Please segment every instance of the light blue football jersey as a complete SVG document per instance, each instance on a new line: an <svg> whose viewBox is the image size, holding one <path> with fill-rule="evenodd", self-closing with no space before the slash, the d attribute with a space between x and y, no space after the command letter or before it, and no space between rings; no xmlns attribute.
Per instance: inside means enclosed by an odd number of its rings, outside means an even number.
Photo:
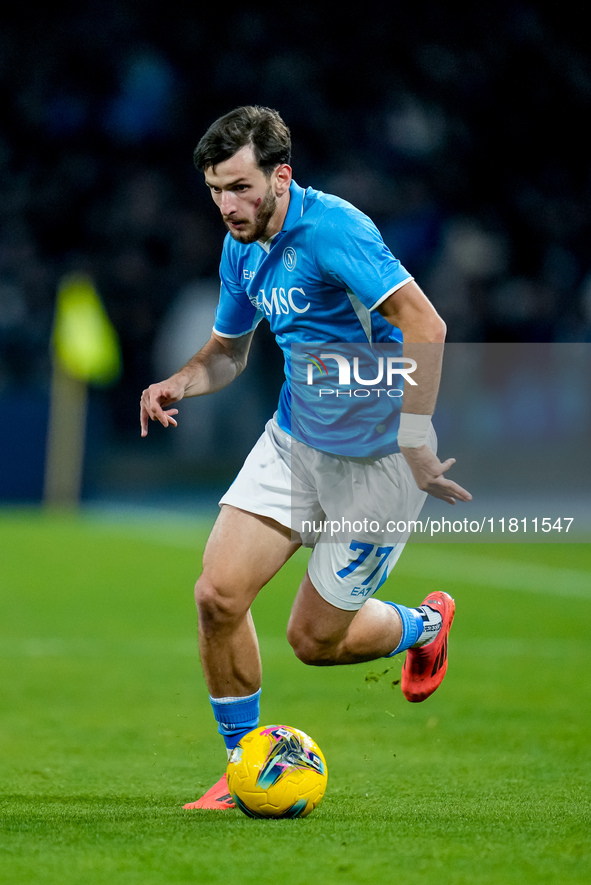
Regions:
<svg viewBox="0 0 591 885"><path fill-rule="evenodd" d="M294 438L327 452L356 457L378 457L399 450L396 441L402 392L402 376L386 376L394 358L402 356L402 333L383 318L376 308L393 292L413 278L388 249L374 223L367 216L342 199L291 183L290 201L283 228L269 243L240 244L228 234L225 239L220 267L221 291L213 330L222 337L238 337L253 330L265 317L285 357L285 378L276 415L279 425Z"/></svg>

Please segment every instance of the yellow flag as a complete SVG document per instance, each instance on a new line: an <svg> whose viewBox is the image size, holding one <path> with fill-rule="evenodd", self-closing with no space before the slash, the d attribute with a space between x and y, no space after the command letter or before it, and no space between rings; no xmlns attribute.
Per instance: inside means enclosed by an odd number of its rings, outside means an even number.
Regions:
<svg viewBox="0 0 591 885"><path fill-rule="evenodd" d="M54 355L64 371L74 378L92 384L107 385L116 381L121 373L121 353L117 334L106 313L105 309L90 277L82 274L73 274L63 278L58 288L56 309L52 340Z"/></svg>

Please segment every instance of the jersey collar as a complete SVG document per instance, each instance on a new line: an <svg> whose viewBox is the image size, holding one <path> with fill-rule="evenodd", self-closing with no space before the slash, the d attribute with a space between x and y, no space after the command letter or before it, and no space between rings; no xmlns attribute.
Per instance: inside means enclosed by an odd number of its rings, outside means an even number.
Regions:
<svg viewBox="0 0 591 885"><path fill-rule="evenodd" d="M282 230L287 231L303 216L304 208L305 189L300 187L293 179L290 185L290 202L283 226Z"/></svg>

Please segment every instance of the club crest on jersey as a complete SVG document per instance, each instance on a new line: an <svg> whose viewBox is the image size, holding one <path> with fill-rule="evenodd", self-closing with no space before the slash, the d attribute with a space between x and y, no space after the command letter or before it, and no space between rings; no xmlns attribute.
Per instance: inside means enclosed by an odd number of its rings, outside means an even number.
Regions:
<svg viewBox="0 0 591 885"><path fill-rule="evenodd" d="M290 272L294 270L297 262L297 254L294 248L290 247L286 247L283 252L283 263L286 269Z"/></svg>

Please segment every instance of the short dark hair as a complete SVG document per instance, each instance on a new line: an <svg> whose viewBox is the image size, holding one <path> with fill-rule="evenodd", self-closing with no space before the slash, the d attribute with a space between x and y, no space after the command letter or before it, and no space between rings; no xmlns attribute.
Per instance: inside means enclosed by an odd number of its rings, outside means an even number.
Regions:
<svg viewBox="0 0 591 885"><path fill-rule="evenodd" d="M254 106L244 106L235 109L216 120L209 128L196 147L193 156L195 166L202 171L228 159L244 146L251 145L258 166L267 177L279 165L291 162L291 140L290 131L277 111L266 107Z"/></svg>

